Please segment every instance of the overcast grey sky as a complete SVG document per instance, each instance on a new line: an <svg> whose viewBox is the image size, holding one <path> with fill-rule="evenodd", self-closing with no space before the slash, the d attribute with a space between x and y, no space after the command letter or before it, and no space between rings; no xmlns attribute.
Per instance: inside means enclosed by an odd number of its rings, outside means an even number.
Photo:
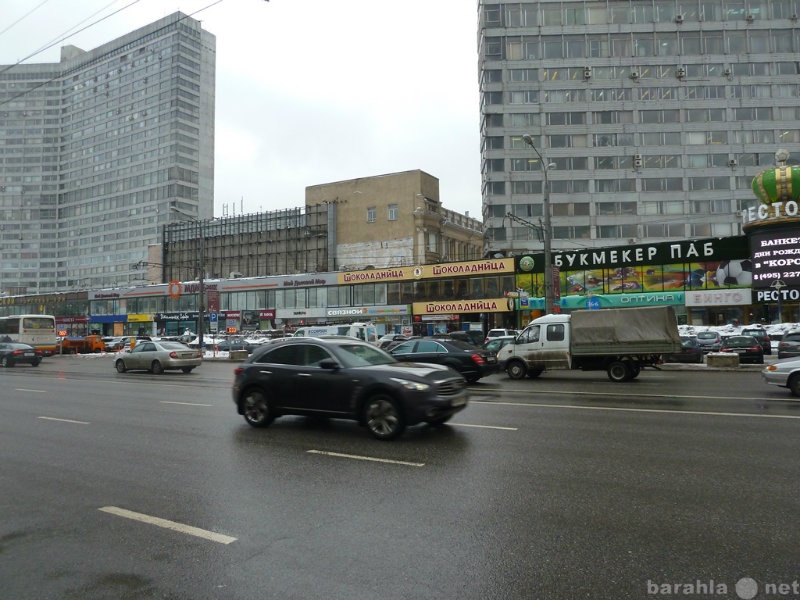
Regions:
<svg viewBox="0 0 800 600"><path fill-rule="evenodd" d="M477 0L269 0L3 0L0 15L0 64L13 64L54 43L51 48L23 61L27 63L58 62L62 45L72 44L87 51L178 10L201 20L204 28L216 36L217 48L215 216L246 213L303 206L306 186L409 170L420 169L439 179L441 199L446 208L481 217L479 123L476 34Z"/></svg>

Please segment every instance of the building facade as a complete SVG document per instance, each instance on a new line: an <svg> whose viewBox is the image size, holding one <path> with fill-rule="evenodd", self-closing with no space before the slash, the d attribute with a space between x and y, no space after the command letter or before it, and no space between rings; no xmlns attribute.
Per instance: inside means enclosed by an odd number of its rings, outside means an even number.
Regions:
<svg viewBox="0 0 800 600"><path fill-rule="evenodd" d="M176 218L172 206L202 219L213 216L215 37L202 29L199 22L180 13L176 13L88 52L69 46L62 48L60 63L0 67L0 293L5 295L54 292L115 285L142 279L136 264L148 261L148 246L160 242L160 226Z"/></svg>
<svg viewBox="0 0 800 600"><path fill-rule="evenodd" d="M140 265L140 280L153 283L193 279L201 272L205 278L258 277L434 264L477 259L483 256L482 224L478 220L446 208L439 201L439 179L419 170L414 170L306 187L306 207L210 219L188 219L163 225L163 255Z"/></svg>
<svg viewBox="0 0 800 600"><path fill-rule="evenodd" d="M553 250L562 250L742 234L740 214L756 205L750 185L755 174L773 165L778 147L800 156L800 80L800 2L793 0L567 0L513 1L479 0L479 48L483 195L483 216L488 250L517 254L542 247L540 232L547 190L551 209Z"/></svg>

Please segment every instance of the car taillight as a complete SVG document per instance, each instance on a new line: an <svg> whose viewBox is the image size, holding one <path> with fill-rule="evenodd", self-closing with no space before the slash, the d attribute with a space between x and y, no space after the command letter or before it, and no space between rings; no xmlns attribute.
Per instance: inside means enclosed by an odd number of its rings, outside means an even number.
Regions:
<svg viewBox="0 0 800 600"><path fill-rule="evenodd" d="M13 355L20 355L24 354L24 350L21 350L17 349L12 352Z"/></svg>
<svg viewBox="0 0 800 600"><path fill-rule="evenodd" d="M236 367L234 370L234 374L238 376L244 373L244 368L240 366L241 367Z"/></svg>
<svg viewBox="0 0 800 600"><path fill-rule="evenodd" d="M198 358L202 358L202 353L199 349L196 354L197 359Z"/></svg>
<svg viewBox="0 0 800 600"><path fill-rule="evenodd" d="M474 354L470 356L473 362L479 365L485 363L485 362L484 358L480 355L478 354Z"/></svg>
<svg viewBox="0 0 800 600"><path fill-rule="evenodd" d="M171 351L173 352L170 352L169 357L173 359L177 359L178 357L177 353L175 351Z"/></svg>

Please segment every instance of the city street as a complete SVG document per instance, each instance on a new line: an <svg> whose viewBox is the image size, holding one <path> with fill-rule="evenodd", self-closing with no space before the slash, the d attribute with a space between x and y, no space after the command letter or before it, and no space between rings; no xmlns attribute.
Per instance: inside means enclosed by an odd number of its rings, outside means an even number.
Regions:
<svg viewBox="0 0 800 600"><path fill-rule="evenodd" d="M231 402L232 361L208 361L191 374L115 373L111 355L50 357L39 366L0 370L0 438L4 452L0 470L0 598L13 600L140 598L182 599L500 599L753 598L796 597L800 555L794 523L800 507L796 483L800 474L800 402L785 390L764 385L757 370L647 369L634 382L614 384L603 373L550 372L535 380L513 381L499 374L473 385L471 405L444 428L412 427L395 442L378 442L353 422L281 418L263 431L248 427Z"/></svg>

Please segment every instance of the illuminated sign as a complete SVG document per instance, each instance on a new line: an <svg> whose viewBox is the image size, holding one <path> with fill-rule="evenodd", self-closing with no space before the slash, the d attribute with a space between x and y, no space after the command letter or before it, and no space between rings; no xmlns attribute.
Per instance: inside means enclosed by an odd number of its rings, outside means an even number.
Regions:
<svg viewBox="0 0 800 600"><path fill-rule="evenodd" d="M800 288L800 231L796 228L781 228L779 229L766 229L753 231L750 236L750 240L753 263L753 279L752 288L759 290L782 288Z"/></svg>

